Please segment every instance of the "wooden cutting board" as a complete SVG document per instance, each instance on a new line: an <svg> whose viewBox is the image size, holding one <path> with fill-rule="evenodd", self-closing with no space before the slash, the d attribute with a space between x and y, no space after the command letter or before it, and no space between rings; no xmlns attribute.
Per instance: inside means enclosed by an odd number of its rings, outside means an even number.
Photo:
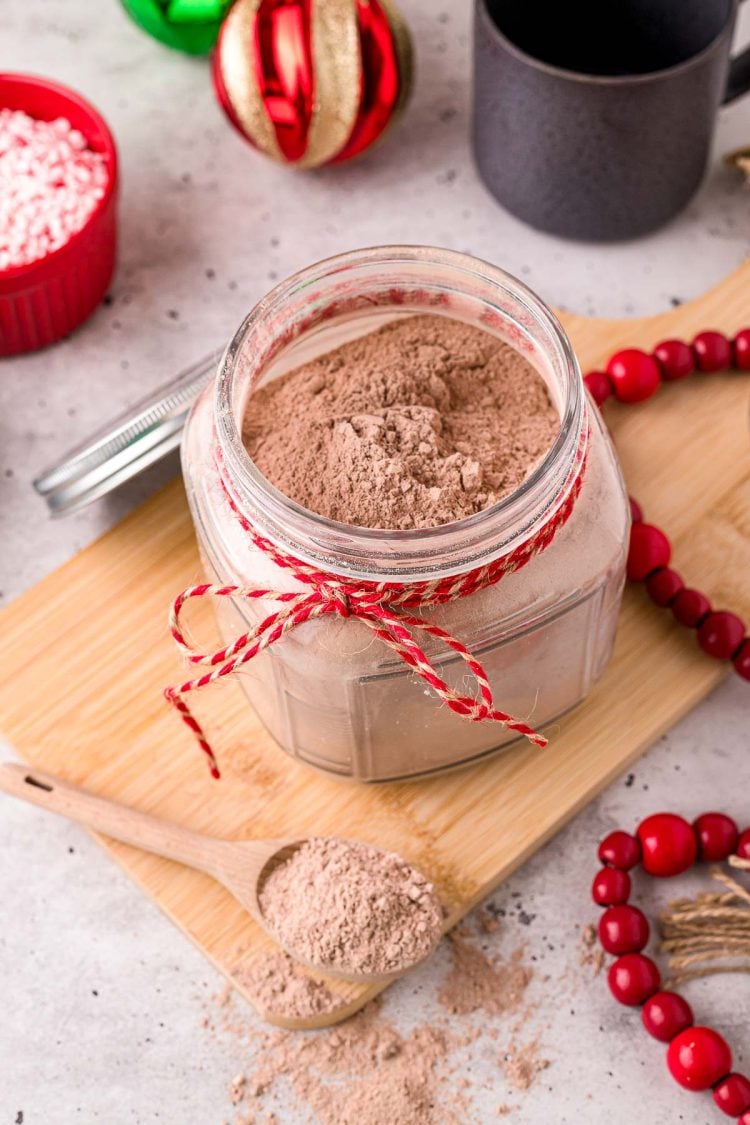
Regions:
<svg viewBox="0 0 750 1125"><path fill-rule="evenodd" d="M432 875L450 909L451 924L484 897L714 686L726 670L699 652L692 637L648 604L641 588L627 590L613 661L587 702L554 727L546 752L520 745L490 762L428 781L359 787L318 776L288 758L262 729L236 685L228 683L201 694L196 711L208 722L224 768L224 780L213 783L190 736L162 699L161 688L174 680L179 661L166 629L167 608L174 594L199 576L198 558L181 484L178 480L11 605L0 617L0 728L22 757L97 792L202 831L232 838L335 833L361 837L400 852ZM678 569L719 607L731 607L750 621L750 444L748 434L749 376L734 374L692 377L683 384L666 386L645 406L607 409L630 489L645 506L647 516L670 531ZM270 943L220 886L196 872L101 838L99 842L242 991L244 974ZM709 325L730 332L750 322L750 262L706 296L649 320L609 321L562 315L585 371L622 345L651 346L666 336L688 337ZM285 1025L320 1027L352 1013L379 989L333 982L342 1005L333 1015Z"/></svg>

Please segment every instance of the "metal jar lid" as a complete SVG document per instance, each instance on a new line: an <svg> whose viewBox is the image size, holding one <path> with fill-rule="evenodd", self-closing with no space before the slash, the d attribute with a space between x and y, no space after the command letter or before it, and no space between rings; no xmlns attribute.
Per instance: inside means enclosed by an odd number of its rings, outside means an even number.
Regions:
<svg viewBox="0 0 750 1125"><path fill-rule="evenodd" d="M192 404L214 376L222 351L212 354L182 372L174 379L109 423L83 443L68 452L62 461L41 473L33 483L36 490L45 500L51 513L56 516L72 513L100 498L160 460L179 446L183 429Z"/></svg>

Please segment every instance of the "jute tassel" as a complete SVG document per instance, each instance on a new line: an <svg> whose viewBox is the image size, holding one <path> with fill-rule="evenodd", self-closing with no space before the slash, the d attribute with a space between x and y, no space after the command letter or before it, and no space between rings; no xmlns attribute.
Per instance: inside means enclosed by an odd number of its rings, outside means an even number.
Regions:
<svg viewBox="0 0 750 1125"><path fill-rule="evenodd" d="M711 868L711 876L727 889L723 892L704 892L692 900L676 900L661 916L662 951L668 955L668 963L672 974L663 987L673 988L686 981L720 973L750 973L750 892L727 873L717 868ZM729 859L730 865L740 870L750 870L750 860L734 856Z"/></svg>

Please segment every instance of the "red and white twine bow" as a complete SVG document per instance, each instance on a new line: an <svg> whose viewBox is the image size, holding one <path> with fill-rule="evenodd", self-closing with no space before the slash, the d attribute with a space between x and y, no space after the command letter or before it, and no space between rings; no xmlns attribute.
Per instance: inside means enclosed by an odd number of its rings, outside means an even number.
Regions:
<svg viewBox="0 0 750 1125"><path fill-rule="evenodd" d="M454 713L473 722L494 721L528 738L535 746L544 747L548 741L528 724L496 708L487 675L482 665L458 639L414 612L465 597L500 581L504 576L524 567L533 557L546 549L570 516L583 483L587 443L584 435L578 452L567 497L552 516L535 534L506 555L471 571L437 580L408 583L380 583L341 578L286 554L261 535L239 509L229 491L224 489L231 510L255 546L267 554L278 567L288 571L305 589L285 592L251 586L203 584L188 587L177 596L170 612L170 632L190 664L210 669L201 675L166 689L164 694L194 734L215 778L220 776L216 758L200 725L183 697L230 675L306 621L331 614L358 619L423 679ZM180 620L183 608L191 599L204 597L276 603L276 608L258 624L225 647L210 653L198 652L186 639ZM438 640L462 659L476 682L477 696L461 694L442 679L414 636L423 633Z"/></svg>

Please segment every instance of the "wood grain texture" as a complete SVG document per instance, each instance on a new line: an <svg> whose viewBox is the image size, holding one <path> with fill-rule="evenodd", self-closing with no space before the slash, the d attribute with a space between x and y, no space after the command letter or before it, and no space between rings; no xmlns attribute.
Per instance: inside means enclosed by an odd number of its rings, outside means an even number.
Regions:
<svg viewBox="0 0 750 1125"><path fill-rule="evenodd" d="M224 781L212 782L195 744L163 700L160 689L174 680L179 661L166 629L166 610L175 593L200 575L196 549L180 481L167 487L114 529L13 603L0 617L0 729L21 755L36 765L109 797L206 833L238 839L340 832L396 850L432 875L450 909L449 925L469 910L719 682L725 670L699 653L691 637L648 604L641 589L627 590L613 661L587 702L550 730L551 744L543 753L521 745L490 762L431 780L372 787L341 783L313 773L286 756L264 732L235 683L206 691L197 704L221 753ZM607 409L630 490L644 504L647 517L669 529L679 570L721 607L731 607L750 621L750 466L748 429L749 377L725 373L667 386L646 406ZM103 846L242 992L244 975L270 942L217 882L189 869L100 837ZM651 346L667 335L688 338L704 327L733 331L750 321L750 262L709 293L675 310L645 320L605 321L562 315L585 371L622 346ZM333 982L342 1006L326 1017L286 1025L317 1026L345 1017L379 989Z"/></svg>

